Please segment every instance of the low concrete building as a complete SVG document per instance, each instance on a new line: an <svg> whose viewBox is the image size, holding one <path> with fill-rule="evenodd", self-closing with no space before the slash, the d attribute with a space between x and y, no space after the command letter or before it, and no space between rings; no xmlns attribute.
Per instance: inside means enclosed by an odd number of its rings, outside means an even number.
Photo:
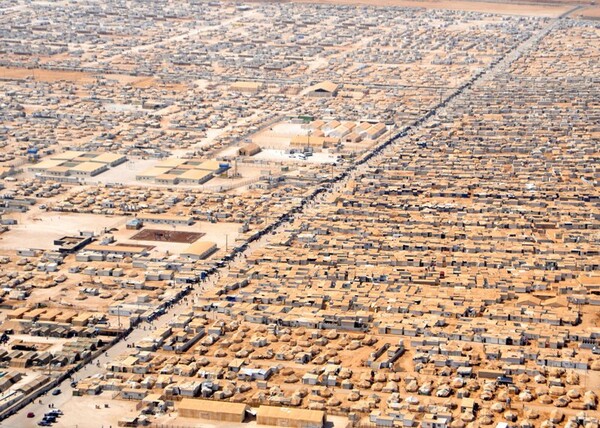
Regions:
<svg viewBox="0 0 600 428"><path fill-rule="evenodd" d="M147 254L147 249L143 247L138 246L120 245L109 245L95 244L91 244L85 247L85 251L91 251L100 253L105 255L113 253L122 255L126 257L131 257L135 255L140 255Z"/></svg>
<svg viewBox="0 0 600 428"><path fill-rule="evenodd" d="M193 225L194 221L192 217L170 215L168 214L152 214L146 213L138 216L137 218L145 224L159 224L182 225Z"/></svg>
<svg viewBox="0 0 600 428"><path fill-rule="evenodd" d="M178 176L177 176L179 184L202 184L208 181L213 177L213 173L211 171L196 169L190 169Z"/></svg>
<svg viewBox="0 0 600 428"><path fill-rule="evenodd" d="M196 260L204 259L209 256L217 250L217 246L214 242L206 241L197 241L189 246L185 251L181 253L181 256Z"/></svg>
<svg viewBox="0 0 600 428"><path fill-rule="evenodd" d="M281 407L267 406L261 405L258 410L257 415L257 422L259 425L282 426L294 428L322 428L326 420L326 415L324 411Z"/></svg>
<svg viewBox="0 0 600 428"><path fill-rule="evenodd" d="M127 157L123 155L112 153L90 152L69 151L62 153L53 155L37 164L30 167L30 171L47 176L56 177L74 176L79 177L92 177L107 171L110 167L114 167L127 161Z"/></svg>
<svg viewBox="0 0 600 428"><path fill-rule="evenodd" d="M232 84L230 88L233 91L248 93L257 93L264 88L264 84L261 82L244 81L240 81Z"/></svg>
<svg viewBox="0 0 600 428"><path fill-rule="evenodd" d="M240 423L244 421L246 413L250 408L247 404L242 403L216 402L208 400L183 398L177 407L180 416L190 418L211 420L225 422Z"/></svg>

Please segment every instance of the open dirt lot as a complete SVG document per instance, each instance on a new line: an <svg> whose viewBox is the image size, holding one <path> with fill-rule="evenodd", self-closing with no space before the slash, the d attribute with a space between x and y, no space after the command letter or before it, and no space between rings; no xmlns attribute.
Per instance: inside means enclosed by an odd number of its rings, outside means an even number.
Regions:
<svg viewBox="0 0 600 428"><path fill-rule="evenodd" d="M482 2L472 1L452 1L440 0L424 1L402 0L321 0L317 2L313 0L291 0L295 3L312 3L335 4L361 5L382 6L413 7L433 9L459 10L477 12L502 14L526 16L557 17L569 10L573 6L551 4L511 3Z"/></svg>
<svg viewBox="0 0 600 428"><path fill-rule="evenodd" d="M219 248L225 248L226 245L232 247L239 234L238 230L240 225L236 223L221 222L215 223L211 223L207 221L198 221L190 226L185 226L177 225L173 231L180 233L190 233L202 234L202 240L206 241L215 242ZM118 243L126 245L136 245L147 242L149 245L153 245L152 253L163 253L168 252L171 254L177 254L185 250L191 244L187 243L149 240L147 241L142 241L132 238L139 232L123 229L113 233Z"/></svg>
<svg viewBox="0 0 600 428"><path fill-rule="evenodd" d="M580 18L585 19L589 19L600 20L600 6L590 6L576 12L574 15Z"/></svg>
<svg viewBox="0 0 600 428"><path fill-rule="evenodd" d="M110 400L108 393L105 393L99 396L89 396L77 397L69 399L60 407L64 414L55 426L70 427L90 427L94 426L113 427L117 427L119 419L129 416L136 416L135 406L135 402L131 402L122 400ZM104 408L104 402L109 403L109 408ZM100 409L96 409L96 405L100 405Z"/></svg>
<svg viewBox="0 0 600 428"><path fill-rule="evenodd" d="M83 83L91 82L95 80L91 74L89 73L73 71L57 71L36 69L18 68L12 68L0 67L0 78L9 79L22 79L31 78L40 81L52 82L62 80Z"/></svg>
<svg viewBox="0 0 600 428"><path fill-rule="evenodd" d="M106 228L110 229L126 221L126 217L112 217L99 215L87 214L62 213L56 212L48 213L44 212L34 213L38 216L28 219L23 215L24 222L17 216L18 225L14 226L7 232L0 236L0 244L3 250L14 250L25 248L54 249L53 240L66 235L78 235L80 231L92 231L99 234Z"/></svg>
<svg viewBox="0 0 600 428"><path fill-rule="evenodd" d="M86 177L85 180L88 183L105 183L141 184L136 180L136 175L151 167L152 167L158 163L158 159L129 159L128 161L110 169L99 175L92 177Z"/></svg>
<svg viewBox="0 0 600 428"><path fill-rule="evenodd" d="M29 68L9 67L0 67L0 79L21 79L32 78L38 81L52 82L61 81L67 81L79 83L91 83L97 79L93 73L74 71L66 71ZM130 83L137 87L139 82L140 87L146 87L153 82L150 78L132 76L121 74L105 74L106 79L115 79L122 83Z"/></svg>
<svg viewBox="0 0 600 428"><path fill-rule="evenodd" d="M157 229L144 229L130 238L133 240L158 241L184 243L192 243L204 236L204 233L187 232L167 230Z"/></svg>

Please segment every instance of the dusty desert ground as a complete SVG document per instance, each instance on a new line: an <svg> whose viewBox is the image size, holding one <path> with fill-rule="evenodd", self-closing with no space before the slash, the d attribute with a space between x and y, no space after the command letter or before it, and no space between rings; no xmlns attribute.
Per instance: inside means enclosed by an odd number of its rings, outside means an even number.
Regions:
<svg viewBox="0 0 600 428"><path fill-rule="evenodd" d="M437 0L326 0L290 0L294 3L312 3L335 4L361 5L382 6L413 7L432 9L459 10L465 11L489 13L526 16L553 17L557 17L573 8L574 3L568 2L557 4L551 4L543 2L525 2L521 3L499 2L459 1Z"/></svg>
<svg viewBox="0 0 600 428"><path fill-rule="evenodd" d="M47 82L68 81L82 84L94 82L97 79L93 73L76 71L70 71L52 70L37 68L0 67L0 80L26 79L30 78L38 81ZM143 77L131 76L123 74L102 74L106 79L114 79L124 84L130 84L135 87L146 88L151 86L156 83L154 78L150 77ZM168 87L172 90L175 86L173 85Z"/></svg>
<svg viewBox="0 0 600 428"><path fill-rule="evenodd" d="M583 19L600 19L600 6L588 6L575 13L575 16L579 17Z"/></svg>
<svg viewBox="0 0 600 428"><path fill-rule="evenodd" d="M80 231L92 231L99 234L106 228L116 227L126 221L125 217L100 216L91 214L57 213L48 213L39 211L35 209L27 213L17 216L19 224L1 236L0 241L3 250L14 250L25 248L54 249L53 240L66 235L78 235Z"/></svg>

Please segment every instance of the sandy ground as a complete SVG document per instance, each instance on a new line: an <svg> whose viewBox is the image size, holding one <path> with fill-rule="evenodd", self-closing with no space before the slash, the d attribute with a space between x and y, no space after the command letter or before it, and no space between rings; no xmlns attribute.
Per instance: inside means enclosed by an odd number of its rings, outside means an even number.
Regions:
<svg viewBox="0 0 600 428"><path fill-rule="evenodd" d="M600 391L600 372L596 371L586 371L585 376L582 376L583 380L583 384L586 390Z"/></svg>
<svg viewBox="0 0 600 428"><path fill-rule="evenodd" d="M590 6L575 13L575 16L579 17L583 19L589 18L594 19L600 19L600 6Z"/></svg>
<svg viewBox="0 0 600 428"><path fill-rule="evenodd" d="M216 154L216 157L233 157L237 156L238 152L238 151L241 147L241 145L233 145L235 146L228 147L221 151Z"/></svg>
<svg viewBox="0 0 600 428"><path fill-rule="evenodd" d="M320 0L318 3L329 4L365 5L378 6L415 7L433 9L438 9L457 10L477 12L529 16L556 17L569 10L572 6L562 5L537 4L502 3L469 1L429 0L422 1L411 0ZM301 3L317 3L315 0L292 0L292 2Z"/></svg>
<svg viewBox="0 0 600 428"><path fill-rule="evenodd" d="M20 340L24 342L34 344L43 345L37 349L47 352L55 353L62 350L64 344L68 342L68 340L64 338L46 337L33 337L29 335L21 334L15 334L11 336L11 340L8 344L1 347L0 348L4 348L10 352L10 348L15 340Z"/></svg>
<svg viewBox="0 0 600 428"><path fill-rule="evenodd" d="M112 228L125 222L127 217L107 216L88 214L65 213L55 212L41 212L34 206L30 212L16 217L18 224L0 236L0 246L5 250L15 250L23 248L56 249L52 241L66 235L78 235L80 231L92 231L99 234L105 228ZM26 218L27 214L34 214L38 216L31 218Z"/></svg>
<svg viewBox="0 0 600 428"><path fill-rule="evenodd" d="M129 416L135 416L138 414L135 410L136 402L120 400L110 400L111 395L109 391L98 396L90 396L76 397L76 399L70 399L66 396L67 392L63 392L66 399L63 405L54 406L61 409L64 413L53 426L56 427L98 428L103 427L107 428L110 426L117 427L119 419ZM38 413L35 418L27 420L31 424L20 425L21 428L30 427L37 427L37 423L43 418L43 413ZM104 408L104 403L110 404L108 408ZM100 405L100 409L96 409L96 405ZM5 425L8 427L17 425Z"/></svg>
<svg viewBox="0 0 600 428"><path fill-rule="evenodd" d="M89 83L97 80L89 73L73 71L53 71L36 69L16 68L12 68L0 67L0 78L21 79L25 79L32 76L35 80L42 81L52 82L61 80L65 80L82 83Z"/></svg>
<svg viewBox="0 0 600 428"><path fill-rule="evenodd" d="M39 81L53 82L62 80L80 83L82 84L96 81L96 77L91 73L74 71L66 71L22 68L16 67L0 67L0 79L25 79L31 77ZM106 79L115 79L122 83L132 83L135 87L137 82L144 83L149 78L117 74L105 74Z"/></svg>
<svg viewBox="0 0 600 428"><path fill-rule="evenodd" d="M113 183L132 184L137 185L142 184L136 180L136 175L156 165L160 161L157 159L129 159L128 161L115 167L111 168L107 171L94 177L86 177L85 182L89 184L104 183Z"/></svg>

